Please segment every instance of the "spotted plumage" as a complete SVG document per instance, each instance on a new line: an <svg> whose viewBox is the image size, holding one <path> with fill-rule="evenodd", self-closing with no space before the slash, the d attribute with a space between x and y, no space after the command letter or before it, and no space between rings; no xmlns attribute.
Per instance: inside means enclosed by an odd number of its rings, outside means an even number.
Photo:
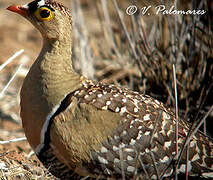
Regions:
<svg viewBox="0 0 213 180"><path fill-rule="evenodd" d="M101 145L95 152L93 148L89 149L90 154L88 162L83 162L82 166L87 169L92 174L100 175L121 178L123 170L125 172L125 176L128 178L138 174L149 179L155 179L156 177L155 163L159 173L159 177L166 177L171 176L174 171L172 161L173 163L176 154L175 131L175 125L176 121L172 112L165 108L163 104L152 98L127 89L118 87L113 85L95 84L90 81L83 81L83 86L72 93L67 100L69 103L65 111L72 111L72 99L76 99L79 108L85 104L96 108L100 111L109 111L111 115L114 113L119 115L118 124L106 137L106 139L101 142ZM209 172L213 162L212 158L213 154L212 149L213 145L208 138L198 133L192 139L189 145L189 159L188 164L189 175L199 175L201 167L204 169L202 173ZM178 140L179 146L179 152L187 135L189 128L185 122L181 121L179 123L179 136ZM184 173L186 169L186 153L184 153L178 171L180 173ZM206 149L205 154L201 154L203 148ZM64 122L70 119L63 118Z"/></svg>
<svg viewBox="0 0 213 180"><path fill-rule="evenodd" d="M159 179L173 176L177 156L176 143L178 143L178 152L180 152L190 130L189 124L182 120L176 121L174 114L159 101L150 97L131 90L113 85L108 85L94 82L77 74L73 69L71 61L71 48L72 50L71 36L72 32L70 11L62 5L53 0L37 0L23 6L10 6L8 9L21 15L27 19L41 32L44 42L41 52L25 78L21 91L21 114L24 131L29 142L39 159L52 174L62 179L68 179L76 177L75 173L83 177L125 179L132 179L136 178L147 179ZM197 132L190 140L188 148L184 150L177 168L177 173L187 173L192 176L213 177L213 147L212 140L201 132ZM178 139L176 140L176 123L178 123Z"/></svg>

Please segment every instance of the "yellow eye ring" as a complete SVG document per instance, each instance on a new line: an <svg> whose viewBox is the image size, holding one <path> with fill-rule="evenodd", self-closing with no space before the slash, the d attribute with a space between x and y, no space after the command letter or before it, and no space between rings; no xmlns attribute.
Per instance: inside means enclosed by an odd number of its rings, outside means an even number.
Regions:
<svg viewBox="0 0 213 180"><path fill-rule="evenodd" d="M49 21L53 19L54 17L54 13L51 11L52 10L47 7L40 7L42 8L38 8L34 13L35 17L40 21Z"/></svg>

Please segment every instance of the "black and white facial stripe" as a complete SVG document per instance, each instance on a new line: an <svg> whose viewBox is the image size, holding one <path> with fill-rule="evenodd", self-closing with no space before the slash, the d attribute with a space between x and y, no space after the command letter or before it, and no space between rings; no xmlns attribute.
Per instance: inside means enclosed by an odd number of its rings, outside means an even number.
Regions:
<svg viewBox="0 0 213 180"><path fill-rule="evenodd" d="M51 7L47 5L46 6L45 0L36 0L31 2L30 3L23 6L24 7L28 9L30 13L31 13L35 12L38 8L43 7L47 7L53 11L55 10Z"/></svg>

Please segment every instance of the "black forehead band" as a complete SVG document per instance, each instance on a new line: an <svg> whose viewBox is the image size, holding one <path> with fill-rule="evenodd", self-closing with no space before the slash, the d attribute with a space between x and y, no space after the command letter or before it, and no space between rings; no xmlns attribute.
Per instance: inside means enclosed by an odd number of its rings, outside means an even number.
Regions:
<svg viewBox="0 0 213 180"><path fill-rule="evenodd" d="M38 8L42 7L46 7L50 9L51 11L55 11L53 8L47 5L39 6L38 2L41 0L34 0L36 1L32 1L32 2L28 4L29 10L30 13L34 13Z"/></svg>

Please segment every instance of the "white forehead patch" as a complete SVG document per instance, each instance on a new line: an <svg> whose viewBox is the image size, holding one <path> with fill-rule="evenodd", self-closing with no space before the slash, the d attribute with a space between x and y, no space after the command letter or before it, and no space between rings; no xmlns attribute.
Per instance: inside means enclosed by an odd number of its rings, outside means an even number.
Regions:
<svg viewBox="0 0 213 180"><path fill-rule="evenodd" d="M42 0L38 1L38 6L40 7L45 5L45 0Z"/></svg>
<svg viewBox="0 0 213 180"><path fill-rule="evenodd" d="M26 4L21 6L24 8L29 9L29 8L28 4Z"/></svg>
<svg viewBox="0 0 213 180"><path fill-rule="evenodd" d="M45 0L41 0L37 2L38 7L44 6L45 4ZM27 4L26 4L21 7L28 9L29 9L29 5Z"/></svg>

